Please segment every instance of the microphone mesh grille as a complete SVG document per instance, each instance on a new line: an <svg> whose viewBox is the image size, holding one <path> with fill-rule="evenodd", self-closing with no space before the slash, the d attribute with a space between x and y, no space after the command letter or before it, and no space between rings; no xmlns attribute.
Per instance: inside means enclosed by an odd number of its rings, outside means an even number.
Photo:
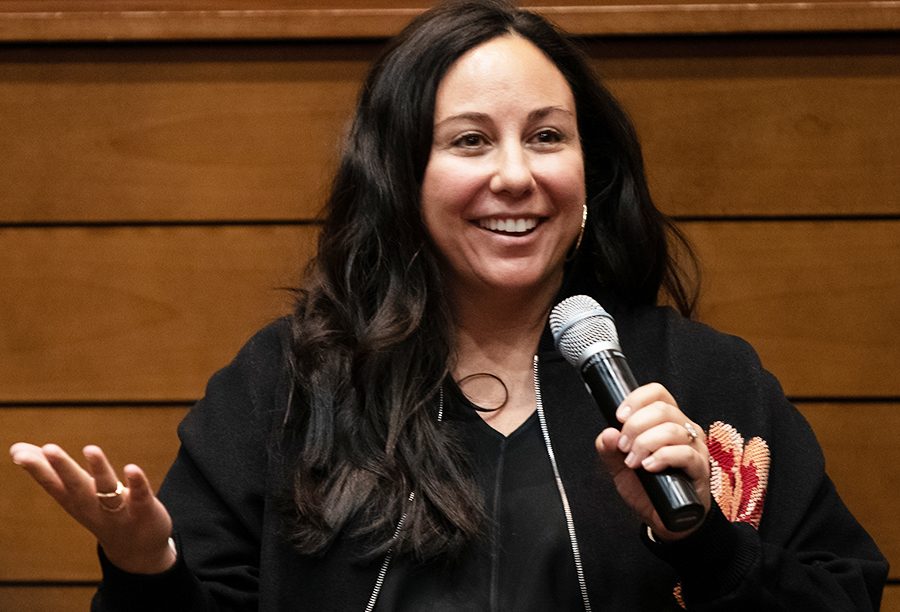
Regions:
<svg viewBox="0 0 900 612"><path fill-rule="evenodd" d="M618 348L619 342L615 326L611 316L591 297L584 295L577 295L565 299L554 307L550 315L549 322L557 348L569 363L577 366L584 351L587 347L598 342L607 342Z"/></svg>

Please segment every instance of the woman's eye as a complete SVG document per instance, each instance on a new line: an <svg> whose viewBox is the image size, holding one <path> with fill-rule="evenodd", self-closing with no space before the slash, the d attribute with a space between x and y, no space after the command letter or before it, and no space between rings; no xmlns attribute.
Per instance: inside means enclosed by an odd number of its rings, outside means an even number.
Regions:
<svg viewBox="0 0 900 612"><path fill-rule="evenodd" d="M539 144L555 144L560 142L563 140L563 136L557 130L545 129L536 133L532 139L535 142Z"/></svg>
<svg viewBox="0 0 900 612"><path fill-rule="evenodd" d="M485 144L485 140L480 134L474 133L468 133L459 137L453 142L454 146L466 148L477 148Z"/></svg>

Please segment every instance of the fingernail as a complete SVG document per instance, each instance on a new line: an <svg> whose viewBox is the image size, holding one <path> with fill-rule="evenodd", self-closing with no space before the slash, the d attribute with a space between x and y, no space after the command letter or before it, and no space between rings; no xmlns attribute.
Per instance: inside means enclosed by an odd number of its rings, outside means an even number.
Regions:
<svg viewBox="0 0 900 612"><path fill-rule="evenodd" d="M626 457L624 461L626 465L627 466L631 468L635 467L635 456L633 452L630 452Z"/></svg>
<svg viewBox="0 0 900 612"><path fill-rule="evenodd" d="M648 468L653 464L655 463L655 458L651 455L647 457L641 462L641 463L644 468Z"/></svg>
<svg viewBox="0 0 900 612"><path fill-rule="evenodd" d="M627 405L623 405L618 408L616 415L617 419L621 422L628 418L632 411L631 407Z"/></svg>
<svg viewBox="0 0 900 612"><path fill-rule="evenodd" d="M625 452L629 451L630 445L630 438L626 435L622 434L618 441L618 447L620 451Z"/></svg>

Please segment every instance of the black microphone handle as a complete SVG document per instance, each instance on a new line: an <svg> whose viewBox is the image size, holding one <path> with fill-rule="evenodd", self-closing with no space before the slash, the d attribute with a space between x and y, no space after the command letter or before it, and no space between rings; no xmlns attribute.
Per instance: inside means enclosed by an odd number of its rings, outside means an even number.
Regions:
<svg viewBox="0 0 900 612"><path fill-rule="evenodd" d="M705 512L689 479L682 470L668 469L655 474L638 467L635 472L664 525L669 530L675 532L691 529L703 521ZM618 429L622 428L616 417L616 411L627 395L638 386L623 354L612 350L601 350L590 357L581 367L582 377L608 423Z"/></svg>

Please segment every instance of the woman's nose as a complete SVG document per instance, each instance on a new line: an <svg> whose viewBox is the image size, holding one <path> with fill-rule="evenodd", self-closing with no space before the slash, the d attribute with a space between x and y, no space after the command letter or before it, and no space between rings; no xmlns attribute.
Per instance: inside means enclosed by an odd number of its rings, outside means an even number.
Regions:
<svg viewBox="0 0 900 612"><path fill-rule="evenodd" d="M503 147L497 151L495 171L491 179L490 186L491 190L496 193L506 193L513 196L520 196L530 191L534 185L534 179L525 150L520 145Z"/></svg>

